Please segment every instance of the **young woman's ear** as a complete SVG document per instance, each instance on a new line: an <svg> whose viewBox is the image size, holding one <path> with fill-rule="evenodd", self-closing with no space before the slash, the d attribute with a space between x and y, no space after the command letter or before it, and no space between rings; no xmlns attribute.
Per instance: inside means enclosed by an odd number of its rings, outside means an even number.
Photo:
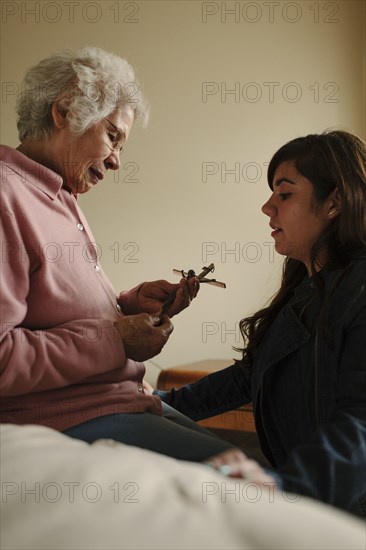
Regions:
<svg viewBox="0 0 366 550"><path fill-rule="evenodd" d="M328 198L329 202L328 218L332 219L339 215L341 211L341 201L339 191L338 189L335 189Z"/></svg>
<svg viewBox="0 0 366 550"><path fill-rule="evenodd" d="M60 129L65 127L67 123L67 111L63 108L61 107L59 103L56 102L52 104L51 111L52 117L55 127Z"/></svg>

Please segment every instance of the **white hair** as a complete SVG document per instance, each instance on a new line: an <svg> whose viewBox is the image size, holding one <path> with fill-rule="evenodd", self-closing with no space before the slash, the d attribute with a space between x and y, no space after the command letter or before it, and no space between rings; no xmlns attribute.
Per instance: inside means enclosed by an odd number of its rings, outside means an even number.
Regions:
<svg viewBox="0 0 366 550"><path fill-rule="evenodd" d="M54 53L27 71L23 81L17 103L19 140L23 141L26 137L35 140L50 136L53 126L51 111L52 104L57 102L60 110L64 111L70 123L71 132L81 134L91 126L112 113L118 106L128 105L134 110L135 118L141 117L146 123L148 116L148 109L135 77L134 70L125 59L96 47L86 47L76 52L67 50Z"/></svg>

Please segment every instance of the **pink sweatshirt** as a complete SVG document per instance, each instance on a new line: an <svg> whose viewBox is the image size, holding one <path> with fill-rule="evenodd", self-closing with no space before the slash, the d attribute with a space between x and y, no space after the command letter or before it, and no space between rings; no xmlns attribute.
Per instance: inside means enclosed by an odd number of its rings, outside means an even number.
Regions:
<svg viewBox="0 0 366 550"><path fill-rule="evenodd" d="M143 393L142 381L145 371L144 365L126 358L122 341L112 323L125 314L139 313L135 289L120 294L118 300L111 284L99 264L95 242L87 222L73 195L62 187L62 178L52 171L26 157L18 151L6 146L0 146L1 222L1 271L0 366L1 422L21 424L36 423L63 430L96 417L116 413L148 411L162 415L160 398Z"/></svg>

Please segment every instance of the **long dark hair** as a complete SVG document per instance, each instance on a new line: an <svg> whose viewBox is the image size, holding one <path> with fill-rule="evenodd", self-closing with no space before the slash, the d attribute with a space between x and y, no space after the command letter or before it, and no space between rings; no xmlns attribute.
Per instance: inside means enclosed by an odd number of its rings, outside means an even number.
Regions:
<svg viewBox="0 0 366 550"><path fill-rule="evenodd" d="M326 200L330 193L337 189L341 203L341 212L329 225L317 241L313 244L310 255L311 270L321 292L321 280L315 268L316 259L321 248L327 250L327 266L331 268L341 268L346 269L354 255L366 250L366 143L359 138L345 131L329 131L322 134L315 134L295 139L287 143L276 152L270 161L267 174L267 181L272 190L275 171L280 164L287 161L293 162L299 173L310 181L314 188L314 196L315 208ZM262 339L280 310L292 295L294 289L308 273L304 263L288 257L284 261L281 286L269 305L251 316L241 320L240 328L245 344L242 363L245 368L250 370Z"/></svg>

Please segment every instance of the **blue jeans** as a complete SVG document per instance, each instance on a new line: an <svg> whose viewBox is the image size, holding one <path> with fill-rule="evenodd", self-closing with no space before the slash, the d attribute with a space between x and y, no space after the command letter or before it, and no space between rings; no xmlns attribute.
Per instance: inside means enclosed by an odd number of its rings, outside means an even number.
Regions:
<svg viewBox="0 0 366 550"><path fill-rule="evenodd" d="M215 435L163 402L163 417L147 412L118 414L99 417L73 427L64 431L65 435L91 443L98 439L105 438L157 452L177 459L200 462L234 447L231 444L219 438Z"/></svg>

